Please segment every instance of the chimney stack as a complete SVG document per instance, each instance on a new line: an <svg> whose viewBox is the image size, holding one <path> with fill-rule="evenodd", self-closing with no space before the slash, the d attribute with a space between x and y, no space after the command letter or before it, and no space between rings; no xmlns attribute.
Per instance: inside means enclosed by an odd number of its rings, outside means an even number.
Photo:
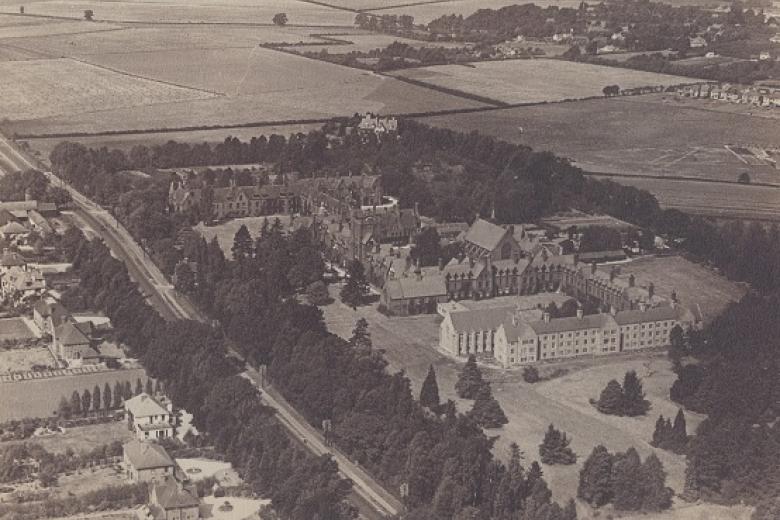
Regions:
<svg viewBox="0 0 780 520"><path fill-rule="evenodd" d="M676 303L678 298L677 299L677 295L676 290L673 290L671 294L671 300Z"/></svg>
<svg viewBox="0 0 780 520"><path fill-rule="evenodd" d="M574 253L573 256L573 261L575 267L578 264L579 260L579 255L576 253Z"/></svg>
<svg viewBox="0 0 780 520"><path fill-rule="evenodd" d="M609 277L610 283L614 282L614 280L617 274L617 270L615 266L613 266L610 271L610 279Z"/></svg>
<svg viewBox="0 0 780 520"><path fill-rule="evenodd" d="M583 319L584 315L584 311L582 307L580 306L578 306L576 313L577 318L579 319Z"/></svg>
<svg viewBox="0 0 780 520"><path fill-rule="evenodd" d="M639 310L643 312L647 310L647 303L644 301L640 301L639 304Z"/></svg>
<svg viewBox="0 0 780 520"><path fill-rule="evenodd" d="M595 274L597 270L597 264L595 261L591 263L591 274Z"/></svg>
<svg viewBox="0 0 780 520"><path fill-rule="evenodd" d="M628 279L629 287L634 287L635 285L635 276L632 274L631 274Z"/></svg>
<svg viewBox="0 0 780 520"><path fill-rule="evenodd" d="M648 294L651 301L654 295L654 284L651 282L648 287Z"/></svg>
<svg viewBox="0 0 780 520"><path fill-rule="evenodd" d="M613 305L611 305L610 308L610 314L613 316L615 316L617 312L617 308Z"/></svg>
<svg viewBox="0 0 780 520"><path fill-rule="evenodd" d="M473 268L475 264L474 260L473 258L469 256L468 259L470 268Z"/></svg>
<svg viewBox="0 0 780 520"><path fill-rule="evenodd" d="M439 271L443 271L445 266L445 263L443 258L441 257L439 257L438 261Z"/></svg>
<svg viewBox="0 0 780 520"><path fill-rule="evenodd" d="M543 315L543 321L547 323L549 323L551 318L551 316L549 312L544 312Z"/></svg>

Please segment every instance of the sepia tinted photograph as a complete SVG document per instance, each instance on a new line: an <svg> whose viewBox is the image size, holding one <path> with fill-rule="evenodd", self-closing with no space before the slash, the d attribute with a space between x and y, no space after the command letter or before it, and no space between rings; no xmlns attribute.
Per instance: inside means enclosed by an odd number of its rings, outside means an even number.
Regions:
<svg viewBox="0 0 780 520"><path fill-rule="evenodd" d="M0 520L780 520L780 0L0 0Z"/></svg>

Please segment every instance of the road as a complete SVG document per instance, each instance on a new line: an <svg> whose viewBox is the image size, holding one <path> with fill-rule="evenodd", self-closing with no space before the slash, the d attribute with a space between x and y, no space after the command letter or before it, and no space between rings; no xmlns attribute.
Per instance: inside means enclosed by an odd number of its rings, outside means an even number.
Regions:
<svg viewBox="0 0 780 520"><path fill-rule="evenodd" d="M185 319L204 321L204 317L184 298L178 294L162 273L121 224L112 215L50 172L45 172L51 183L68 190L76 206L77 224L84 224L101 237L114 256L124 262L132 279L137 283L149 302L166 320ZM249 367L243 375L260 389L264 403L276 410L277 416L293 437L315 455L330 454L339 465L340 474L353 482L351 501L358 509L363 517L372 520L396 515L403 510L402 504L360 467L334 448L326 446L323 437L269 384L262 385L259 373ZM13 170L42 169L25 156L4 138L0 138L0 168L6 171Z"/></svg>

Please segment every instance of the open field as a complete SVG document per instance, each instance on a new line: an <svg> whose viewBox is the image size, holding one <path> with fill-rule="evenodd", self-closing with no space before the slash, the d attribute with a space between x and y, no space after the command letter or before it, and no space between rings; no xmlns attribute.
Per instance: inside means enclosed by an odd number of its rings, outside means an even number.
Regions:
<svg viewBox="0 0 780 520"><path fill-rule="evenodd" d="M5 318L0 320L0 342L5 341L23 341L36 338L37 336L33 329L34 325L23 318Z"/></svg>
<svg viewBox="0 0 780 520"><path fill-rule="evenodd" d="M724 148L726 144L756 144L764 146L780 146L780 122L773 118L750 116L743 107L722 103L742 110L729 112L700 107L690 102L680 103L675 96L658 94L552 104L423 118L424 122L468 132L474 130L542 150L548 150L569 158L588 171L613 174L612 179L647 189L657 196L662 205L711 214L780 218L780 191L764 187L676 180L682 178L734 182L741 172L747 171L753 182L780 184L780 171L767 166L748 166ZM621 178L617 175L638 175L665 177L659 179Z"/></svg>
<svg viewBox="0 0 780 520"><path fill-rule="evenodd" d="M113 22L188 23L250 23L271 25L274 14L282 12L286 13L290 24L299 25L312 25L351 26L354 21L354 14L350 12L295 0L265 0L261 3L253 3L240 0L211 0L193 5L182 0L138 1L133 2L121 1L103 2L92 0L45 0L25 3L25 14L82 19L85 10L93 9L95 21L105 20ZM0 12L18 13L18 3L2 2L0 6Z"/></svg>
<svg viewBox="0 0 780 520"><path fill-rule="evenodd" d="M622 276L635 275L638 285L646 285L652 281L655 286L655 293L670 300L672 291L676 291L680 303L689 308L700 307L705 320L709 321L722 312L728 303L738 301L746 292L745 287L730 281L712 270L678 256L667 257L642 257L629 262L618 264ZM607 274L612 267L604 265L599 268Z"/></svg>
<svg viewBox="0 0 780 520"><path fill-rule="evenodd" d="M30 348L18 348L6 350L0 350L0 373L6 374L17 372L26 372L31 370L34 365L50 367L56 367L56 362L47 347L32 347Z"/></svg>
<svg viewBox="0 0 780 520"><path fill-rule="evenodd" d="M5 445L28 443L35 443L52 453L56 454L65 453L69 448L75 453L88 452L103 444L109 444L115 441L127 442L133 438L132 432L128 429L125 420L100 424L70 428L66 429L65 433L31 438L24 440L6 442Z"/></svg>
<svg viewBox="0 0 780 520"><path fill-rule="evenodd" d="M222 142L229 136L236 137L243 141L248 141L253 137L276 134L287 136L294 133L307 133L311 130L320 128L321 124L302 124L298 125L266 126L250 128L241 128L193 131L150 133L73 138L67 140L78 142L88 147L97 148L104 147L121 149L128 153L135 145L144 145L148 146L161 145L171 140L184 143L198 143L205 142L214 144ZM58 138L41 138L25 140L37 154L38 158L47 161L51 150L64 139Z"/></svg>
<svg viewBox="0 0 780 520"><path fill-rule="evenodd" d="M0 383L0 422L27 417L49 417L56 410L62 396L70 396L74 390L81 392L85 389L91 390L97 383L101 389L107 381L112 387L116 381L124 382L129 380L133 386L139 376L144 383L147 376L142 368L137 369L117 370L70 376L56 377L44 379L4 383Z"/></svg>
<svg viewBox="0 0 780 520"><path fill-rule="evenodd" d="M132 26L117 30L42 37L18 38L6 42L15 46L55 57L64 56L74 56L82 58L91 55L98 55L114 53L149 53L159 51L171 51L183 49L217 49L239 47L253 47L260 44L277 43L309 43L326 42L321 39L310 35L314 32L324 32L330 30L326 27L258 27L226 26L217 28L205 26L154 25L156 26ZM339 29L339 33L351 34L349 31Z"/></svg>
<svg viewBox="0 0 780 520"><path fill-rule="evenodd" d="M622 88L689 83L690 79L675 76L557 60L535 59L480 62L466 65L442 65L409 69L393 72L393 76L400 76L435 86L460 91L510 104L539 102L581 98L602 95L602 89L608 85L618 84Z"/></svg>
<svg viewBox="0 0 780 520"><path fill-rule="evenodd" d="M462 46L461 44L450 42L428 42L389 35L376 33L354 34L349 34L335 33L333 34L322 34L322 36L344 41L350 43L342 43L334 42L321 45L312 45L298 46L292 45L286 48L292 51L300 53L304 53L311 52L318 53L324 50L331 54L346 54L352 52L369 52L376 49L381 49L386 47L395 42L403 43L415 48L430 47L445 47L449 48Z"/></svg>
<svg viewBox="0 0 780 520"><path fill-rule="evenodd" d="M0 38L5 39L12 39L28 37L44 37L56 35L65 35L83 33L90 33L115 30L121 28L118 25L105 23L100 24L96 24L84 21L51 21L45 23L0 27Z"/></svg>
<svg viewBox="0 0 780 520"><path fill-rule="evenodd" d="M9 120L32 119L56 116L65 116L86 111L113 109L159 103L168 103L212 97L212 94L120 74L69 59L35 60L0 63L0 89L3 93L0 103L0 113Z"/></svg>

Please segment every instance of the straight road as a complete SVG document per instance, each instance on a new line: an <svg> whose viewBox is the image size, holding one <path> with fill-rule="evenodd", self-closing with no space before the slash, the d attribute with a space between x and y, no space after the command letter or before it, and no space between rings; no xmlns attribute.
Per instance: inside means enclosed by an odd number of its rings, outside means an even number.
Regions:
<svg viewBox="0 0 780 520"><path fill-rule="evenodd" d="M75 204L78 217L100 236L115 256L124 262L132 279L138 284L150 303L166 320L185 319L205 321L205 317L196 310L187 299L178 294L162 273L121 224L109 213L50 172L44 172L52 184L68 190ZM243 376L250 380L261 392L264 403L277 411L277 416L293 437L316 455L328 453L337 461L341 475L353 481L352 501L363 517L373 520L396 515L403 510L403 505L365 471L332 447L326 446L323 438L277 391L268 384L263 385L258 372L249 366ZM40 168L4 139L0 137L0 158L4 159L0 168L23 170Z"/></svg>

